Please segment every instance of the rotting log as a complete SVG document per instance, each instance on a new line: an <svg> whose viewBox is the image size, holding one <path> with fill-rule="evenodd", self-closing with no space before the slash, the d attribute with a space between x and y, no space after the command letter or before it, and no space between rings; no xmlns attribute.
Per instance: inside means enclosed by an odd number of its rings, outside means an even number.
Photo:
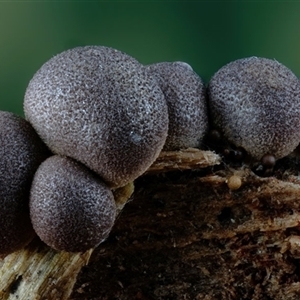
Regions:
<svg viewBox="0 0 300 300"><path fill-rule="evenodd" d="M163 153L145 175L136 180L134 195L121 212L108 239L97 248L82 254L71 254L53 251L36 239L24 250L8 255L2 262L0 278L0 291L1 299L82 299L131 299L274 299L300 299L300 180L298 176L299 163L295 157L279 162L273 176L264 178L258 176L245 166L233 168L221 163L220 157L212 152L189 149L181 152ZM228 188L227 180L234 173L242 179L242 186L237 190L233 191ZM126 191L116 196L117 202L125 204L132 192L132 186Z"/></svg>
<svg viewBox="0 0 300 300"><path fill-rule="evenodd" d="M188 299L192 300L206 299L263 299L300 299L300 180L298 176L299 162L298 158L289 158L278 162L273 175L265 178L257 176L247 166L233 167L224 164L195 171L178 171L144 176L135 181L134 200L127 204L107 241L93 253L89 265L82 269L71 296L71 300L88 299L148 299ZM233 191L228 188L227 179L234 174L242 179L242 186L237 190Z"/></svg>

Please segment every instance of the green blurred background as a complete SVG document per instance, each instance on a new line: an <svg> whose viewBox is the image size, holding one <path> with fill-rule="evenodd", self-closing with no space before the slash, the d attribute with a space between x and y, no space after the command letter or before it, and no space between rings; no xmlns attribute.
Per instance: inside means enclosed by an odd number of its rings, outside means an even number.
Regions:
<svg viewBox="0 0 300 300"><path fill-rule="evenodd" d="M236 59L249 56L258 56L274 58L294 71L300 77L300 3L292 1L279 2L271 1L243 2L228 1L222 2L208 1L204 2L178 1L107 1L103 2L75 1L16 1L4 2L0 1L0 63L0 110L8 110L23 115L23 98L28 82L41 65L54 55L71 47L86 45L105 45L121 50L133 56L142 63L147 64L155 62L180 60L189 63L200 76L207 82L214 73L225 64Z"/></svg>

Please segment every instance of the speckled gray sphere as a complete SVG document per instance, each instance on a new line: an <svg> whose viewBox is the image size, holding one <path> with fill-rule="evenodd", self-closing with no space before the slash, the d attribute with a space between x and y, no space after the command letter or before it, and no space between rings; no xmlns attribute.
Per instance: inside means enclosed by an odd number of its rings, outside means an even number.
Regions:
<svg viewBox="0 0 300 300"><path fill-rule="evenodd" d="M266 154L271 154L277 159L284 157L293 151L300 142L300 83L297 77L286 67L275 60L253 57L240 59L230 63L221 68L211 79L209 85L209 104L211 119L215 126L223 133L224 137L237 146L242 147L254 158L259 160Z"/></svg>
<svg viewBox="0 0 300 300"><path fill-rule="evenodd" d="M168 105L169 119L169 128L167 140L164 146L164 150L177 150L192 147L200 147L203 139L208 129L208 120L206 92L206 88L202 80L193 70L191 66L183 62L162 62L146 66L148 71L156 77L160 86L164 93Z"/></svg>
<svg viewBox="0 0 300 300"><path fill-rule="evenodd" d="M26 245L34 237L34 232L30 222L29 213L29 195L31 183L35 172L39 165L49 154L48 150L29 123L20 117L8 112L0 111L0 205L0 256L5 255L20 249Z"/></svg>
<svg viewBox="0 0 300 300"><path fill-rule="evenodd" d="M44 141L54 153L69 156L83 163L98 174L112 187L122 186L135 179L139 176L152 164L159 154L165 142L168 129L168 115L167 106L164 96L155 79L133 58L117 50L101 46L87 46L72 49L64 52L54 57L44 64L31 80L26 91L24 102L25 116L33 126Z"/></svg>
<svg viewBox="0 0 300 300"><path fill-rule="evenodd" d="M34 228L41 240L54 249L72 252L81 252L97 246L100 243L107 237L114 223L116 215L116 207L113 195L109 188L85 166L69 158L56 155L50 157L41 164L34 177L30 194L30 216Z"/></svg>

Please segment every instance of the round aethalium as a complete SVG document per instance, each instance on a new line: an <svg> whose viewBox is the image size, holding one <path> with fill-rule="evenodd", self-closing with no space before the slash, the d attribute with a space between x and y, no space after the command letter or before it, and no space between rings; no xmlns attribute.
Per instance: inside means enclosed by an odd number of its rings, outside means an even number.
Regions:
<svg viewBox="0 0 300 300"><path fill-rule="evenodd" d="M275 60L253 57L240 59L230 63L221 68L212 78L209 83L208 89L209 93L209 108L213 125L223 133L224 137L236 146L244 148L253 158L260 160L264 155L268 154L272 155L277 159L281 158L291 153L300 142L300 82L293 72L286 67Z"/></svg>
<svg viewBox="0 0 300 300"><path fill-rule="evenodd" d="M20 249L30 242L35 234L32 227L29 216L29 195L31 183L35 172L41 162L50 154L48 149L42 142L30 124L24 119L9 112L0 111L0 206L0 255L5 255Z"/></svg>
<svg viewBox="0 0 300 300"><path fill-rule="evenodd" d="M42 139L55 154L69 156L81 162L102 177L104 181L112 187L123 186L141 175L152 164L159 154L166 140L168 128L168 114L167 105L163 94L154 77L149 74L141 64L131 57L121 52L111 48L100 46L88 46L71 49L55 56L43 65L34 76L27 87L24 102L25 115Z"/></svg>
<svg viewBox="0 0 300 300"><path fill-rule="evenodd" d="M114 223L116 215L116 207L113 195L110 189L93 173L83 165L69 158L56 155L50 157L41 164L34 177L30 194L30 216L34 229L41 240L54 249L72 252L81 252L95 247L107 237Z"/></svg>
<svg viewBox="0 0 300 300"><path fill-rule="evenodd" d="M169 128L167 140L164 146L164 150L177 150L192 147L200 147L203 139L208 129L208 124L206 90L204 83L200 77L194 72L191 66L184 62L178 62L165 62L157 63L146 66L148 71L156 77L161 88L165 96L168 105L169 121Z"/></svg>

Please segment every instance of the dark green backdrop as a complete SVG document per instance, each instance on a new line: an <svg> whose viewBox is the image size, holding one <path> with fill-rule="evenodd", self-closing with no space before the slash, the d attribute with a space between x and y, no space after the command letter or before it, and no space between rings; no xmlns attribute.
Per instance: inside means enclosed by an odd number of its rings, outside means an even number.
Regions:
<svg viewBox="0 0 300 300"><path fill-rule="evenodd" d="M154 62L179 60L188 62L201 77L207 82L218 69L230 61L247 56L261 56L275 59L292 69L296 75L300 77L300 3L293 1L247 1L209 1L205 2L177 1L107 1L103 2L49 1L0 1L0 109L11 111L23 115L22 105L24 92L29 81L33 75L44 62L59 52L76 46L93 44L110 46L126 52L145 64Z"/></svg>

